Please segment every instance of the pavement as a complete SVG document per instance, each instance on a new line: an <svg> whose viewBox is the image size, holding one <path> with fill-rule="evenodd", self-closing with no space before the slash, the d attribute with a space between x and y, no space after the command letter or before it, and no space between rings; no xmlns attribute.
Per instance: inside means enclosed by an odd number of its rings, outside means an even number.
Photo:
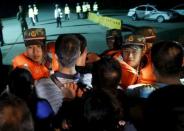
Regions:
<svg viewBox="0 0 184 131"><path fill-rule="evenodd" d="M35 24L37 25L32 27L30 21L27 17L27 20L29 28L45 28L46 30L47 40L50 41L55 41L57 37L61 34L68 33L80 33L86 37L88 45L87 47L89 52L93 52L100 53L106 48L105 39L105 35L107 28L99 25L90 21L86 19L77 19L77 17L75 13L71 13L69 21L64 20L64 17L62 20L62 27L57 29L56 25L56 21L54 18L54 7L52 7L46 6L48 7L44 7L39 10L39 22ZM23 40L21 33L21 29L18 20L15 18L17 17L14 17L10 18L2 19L3 26L4 26L3 30L3 34L5 43L5 45L1 47L2 52L3 56L3 64L7 65L11 65L11 62L14 57L19 54L26 50L25 49L25 48Z"/></svg>

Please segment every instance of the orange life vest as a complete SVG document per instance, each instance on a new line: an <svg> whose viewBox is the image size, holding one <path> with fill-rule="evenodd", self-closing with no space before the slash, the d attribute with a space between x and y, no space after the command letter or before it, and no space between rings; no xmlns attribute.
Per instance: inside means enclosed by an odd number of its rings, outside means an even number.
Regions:
<svg viewBox="0 0 184 131"><path fill-rule="evenodd" d="M138 83L149 84L154 84L156 82L156 78L153 70L151 57L151 53L147 53L149 54L145 54L146 60L147 58L147 63L144 67L140 69L140 74L139 78Z"/></svg>
<svg viewBox="0 0 184 131"><path fill-rule="evenodd" d="M122 88L127 88L128 86L136 83L138 79L138 72L132 67L125 62L124 62L122 57L121 56L122 51L121 53L121 51L113 50L111 51L110 51L106 54L109 55L113 55L114 58L119 61L121 67L121 71L122 75L121 82L120 84Z"/></svg>
<svg viewBox="0 0 184 131"><path fill-rule="evenodd" d="M26 68L30 71L32 75L35 80L38 80L45 77L49 77L50 76L50 72L51 70L48 69L45 65L41 64L39 64L35 62L28 58L25 52L15 57L12 62L13 68L19 67L22 68ZM48 54L49 52L52 56L52 60L51 64L52 70L53 71L59 71L59 64L56 56L54 52L51 51L51 53L48 49Z"/></svg>
<svg viewBox="0 0 184 131"><path fill-rule="evenodd" d="M46 51L51 53L55 53L55 42L50 42L48 43L47 43L46 47Z"/></svg>
<svg viewBox="0 0 184 131"><path fill-rule="evenodd" d="M120 52L116 54L115 53L114 58L118 60L121 66L122 76L121 80L121 84L120 84L123 88L127 88L128 86L136 83L138 79L138 74L137 70L136 70L125 62L124 63L123 59L119 60L121 58L117 58L121 55L121 52Z"/></svg>

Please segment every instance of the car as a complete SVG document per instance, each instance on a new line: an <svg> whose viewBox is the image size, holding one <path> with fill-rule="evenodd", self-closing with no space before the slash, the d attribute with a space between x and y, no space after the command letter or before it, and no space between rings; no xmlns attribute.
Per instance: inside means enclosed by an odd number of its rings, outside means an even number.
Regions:
<svg viewBox="0 0 184 131"><path fill-rule="evenodd" d="M160 23L170 20L171 16L171 14L167 11L160 11L157 9L152 5L146 4L148 5L143 5L137 6L133 8L129 9L127 16L131 17L133 21L134 19L134 21L137 20L151 20L156 21Z"/></svg>
<svg viewBox="0 0 184 131"><path fill-rule="evenodd" d="M168 11L171 15L171 17L169 21L174 22L183 22L184 20L184 15L182 15L176 11L172 9L169 9Z"/></svg>
<svg viewBox="0 0 184 131"><path fill-rule="evenodd" d="M184 16L184 4L179 4L181 5L178 5L172 8L171 10L172 10L178 13L179 14Z"/></svg>

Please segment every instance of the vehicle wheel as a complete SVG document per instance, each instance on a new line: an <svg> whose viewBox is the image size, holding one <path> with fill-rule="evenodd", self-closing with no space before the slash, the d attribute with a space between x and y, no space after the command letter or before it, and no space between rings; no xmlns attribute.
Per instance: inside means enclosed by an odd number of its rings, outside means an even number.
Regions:
<svg viewBox="0 0 184 131"><path fill-rule="evenodd" d="M132 17L132 20L135 21L137 20L137 15L135 13Z"/></svg>
<svg viewBox="0 0 184 131"><path fill-rule="evenodd" d="M164 17L162 16L158 16L157 18L157 22L162 23L164 21Z"/></svg>

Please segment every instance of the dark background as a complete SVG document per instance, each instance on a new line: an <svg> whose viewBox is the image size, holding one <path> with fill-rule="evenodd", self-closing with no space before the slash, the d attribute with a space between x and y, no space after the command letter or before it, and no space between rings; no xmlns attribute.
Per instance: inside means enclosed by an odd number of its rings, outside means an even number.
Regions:
<svg viewBox="0 0 184 131"><path fill-rule="evenodd" d="M18 5L22 5L27 9L28 4L32 4L35 3L39 6L43 6L46 4L48 4L52 6L56 3L60 4L64 6L65 3L68 3L70 7L75 7L76 3L78 2L82 3L84 1L88 2L92 5L95 1L99 4L99 8L102 9L128 9L141 4L152 4L156 6L157 8L162 9L168 9L178 4L184 3L184 0L171 0L165 1L167 0L1 0L0 3L0 17L2 18L16 16L16 12L18 11Z"/></svg>

